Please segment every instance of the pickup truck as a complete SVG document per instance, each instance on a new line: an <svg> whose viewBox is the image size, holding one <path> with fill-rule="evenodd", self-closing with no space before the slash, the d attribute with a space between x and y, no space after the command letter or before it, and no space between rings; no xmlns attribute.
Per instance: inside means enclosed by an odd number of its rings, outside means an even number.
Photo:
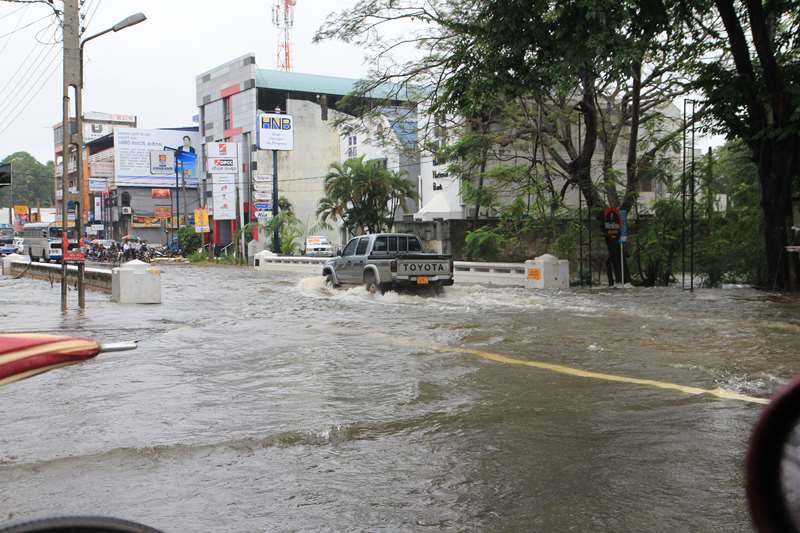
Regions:
<svg viewBox="0 0 800 533"><path fill-rule="evenodd" d="M382 293L388 290L409 288L414 289L431 288L438 294L442 292L443 287L453 285L453 261L451 256L423 253L419 239L415 235L382 233L352 238L338 256L325 262L322 273L329 285L335 287L345 285L364 285L369 293Z"/></svg>

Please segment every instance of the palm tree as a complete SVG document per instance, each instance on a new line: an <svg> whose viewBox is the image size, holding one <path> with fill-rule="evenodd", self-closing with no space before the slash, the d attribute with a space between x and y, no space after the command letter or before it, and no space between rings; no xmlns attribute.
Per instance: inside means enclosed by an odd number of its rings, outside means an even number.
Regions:
<svg viewBox="0 0 800 533"><path fill-rule="evenodd" d="M401 173L390 171L379 161L375 160L364 161L364 155L341 163L331 163L329 172L325 178L325 195L318 204L317 215L325 222L329 219L341 219L347 231L353 234L373 233L382 231L390 226L398 208L408 198L413 200L417 197L412 183L404 179Z"/></svg>

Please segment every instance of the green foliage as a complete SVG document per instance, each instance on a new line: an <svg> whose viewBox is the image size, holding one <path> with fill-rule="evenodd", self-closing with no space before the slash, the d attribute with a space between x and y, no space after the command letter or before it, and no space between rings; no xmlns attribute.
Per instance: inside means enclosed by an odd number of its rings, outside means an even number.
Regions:
<svg viewBox="0 0 800 533"><path fill-rule="evenodd" d="M672 281L676 266L680 268L682 236L681 230L682 204L679 200L671 199L657 201L653 206L653 217L639 229L636 240L636 248L635 257L639 268L640 282L647 286L667 285Z"/></svg>
<svg viewBox="0 0 800 533"><path fill-rule="evenodd" d="M178 240L184 255L190 255L200 248L202 245L202 240L200 234L195 232L194 226L183 226L178 232Z"/></svg>
<svg viewBox="0 0 800 533"><path fill-rule="evenodd" d="M475 230L467 232L465 239L465 252L468 260L476 260L493 261L497 260L501 250L507 243L507 239L501 230L487 226L483 226Z"/></svg>
<svg viewBox="0 0 800 533"><path fill-rule="evenodd" d="M186 259L192 263L197 263L209 261L210 259L207 252L203 249L199 249L194 251L186 256Z"/></svg>
<svg viewBox="0 0 800 533"><path fill-rule="evenodd" d="M325 196L319 201L317 214L323 221L340 219L350 234L377 233L389 228L397 208L408 199L413 200L417 198L413 183L405 179L402 174L387 170L380 161L374 160L365 161L362 156L342 163L331 163L329 172L325 178Z"/></svg>
<svg viewBox="0 0 800 533"><path fill-rule="evenodd" d="M53 186L54 172L52 160L44 164L37 161L33 156L26 152L20 151L12 154L3 159L2 163L13 163L13 184L12 188L5 187L0 190L0 205L9 205L13 188L13 200L15 204L24 204L34 208L39 202L42 207L49 207L53 205Z"/></svg>
<svg viewBox="0 0 800 533"><path fill-rule="evenodd" d="M299 245L298 241L304 236L304 225L294 214L292 210L281 211L276 217L271 218L267 223L260 226L267 235L271 243L275 229L278 229L280 240L280 255L293 255L297 252Z"/></svg>

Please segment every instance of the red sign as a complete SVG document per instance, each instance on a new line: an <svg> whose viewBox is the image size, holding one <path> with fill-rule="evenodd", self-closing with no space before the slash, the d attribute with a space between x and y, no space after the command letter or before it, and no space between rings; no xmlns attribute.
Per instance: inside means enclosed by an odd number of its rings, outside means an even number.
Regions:
<svg viewBox="0 0 800 533"><path fill-rule="evenodd" d="M172 215L171 211L171 207L154 207L154 216L159 219L169 219Z"/></svg>
<svg viewBox="0 0 800 533"><path fill-rule="evenodd" d="M171 197L171 193L170 189L152 189L151 192L151 197L154 198L169 198Z"/></svg>
<svg viewBox="0 0 800 533"><path fill-rule="evenodd" d="M85 255L81 250L72 250L67 250L64 254L64 260L68 262L85 262Z"/></svg>
<svg viewBox="0 0 800 533"><path fill-rule="evenodd" d="M620 237L620 231L622 226L621 221L622 220L620 210L617 208L606 208L604 212L604 230L608 239L613 242L617 242Z"/></svg>

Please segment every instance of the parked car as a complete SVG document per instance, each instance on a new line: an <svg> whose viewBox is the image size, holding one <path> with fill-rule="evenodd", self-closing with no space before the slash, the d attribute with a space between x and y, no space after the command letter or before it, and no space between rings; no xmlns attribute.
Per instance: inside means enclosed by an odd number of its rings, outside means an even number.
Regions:
<svg viewBox="0 0 800 533"><path fill-rule="evenodd" d="M327 283L333 286L363 284L370 293L382 292L394 289L411 289L432 288L437 294L442 292L444 287L453 285L453 261L451 256L425 253L417 236L408 234L377 234L353 238L347 243L340 256L325 262L322 273Z"/></svg>
<svg viewBox="0 0 800 533"><path fill-rule="evenodd" d="M306 239L303 251L303 255L321 257L332 257L335 255L333 246L327 236L310 236Z"/></svg>

